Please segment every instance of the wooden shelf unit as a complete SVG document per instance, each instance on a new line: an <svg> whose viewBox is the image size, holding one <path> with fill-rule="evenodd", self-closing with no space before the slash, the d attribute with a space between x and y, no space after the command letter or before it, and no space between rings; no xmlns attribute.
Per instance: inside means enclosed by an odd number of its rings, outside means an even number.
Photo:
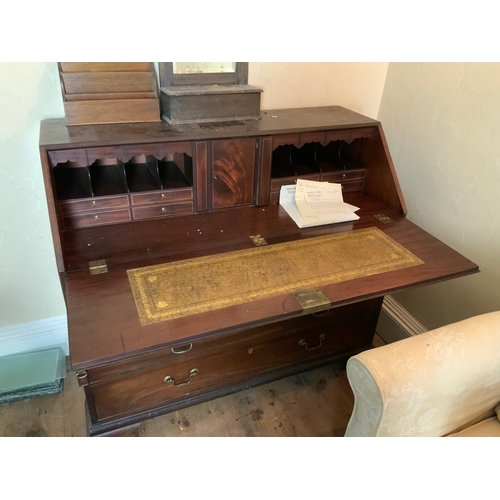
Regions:
<svg viewBox="0 0 500 500"><path fill-rule="evenodd" d="M57 264L67 305L71 362L86 393L89 435L106 434L148 418L330 362L370 348L384 295L411 287L476 273L479 267L406 219L406 207L380 122L339 107L262 111L259 120L177 125L162 123L66 127L63 120L44 120L41 125L40 149ZM126 270L253 248L252 235L261 235L269 245L333 234L339 234L376 227L425 262L420 266L319 286L330 302L327 312L311 314L290 293L152 324L141 327ZM358 221L299 229L277 202L280 186L294 181L299 177L342 183L345 201L360 208ZM90 274L89 262L106 261L107 273Z"/></svg>
<svg viewBox="0 0 500 500"><path fill-rule="evenodd" d="M58 62L58 68L66 120L68 126L110 123L160 122L160 105L156 75L153 62Z"/></svg>

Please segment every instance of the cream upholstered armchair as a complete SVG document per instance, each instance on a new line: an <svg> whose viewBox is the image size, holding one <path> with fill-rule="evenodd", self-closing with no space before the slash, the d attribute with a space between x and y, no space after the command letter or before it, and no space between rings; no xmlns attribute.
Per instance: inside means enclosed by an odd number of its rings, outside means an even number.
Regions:
<svg viewBox="0 0 500 500"><path fill-rule="evenodd" d="M347 364L347 376L355 397L354 410L346 430L346 437L365 436L500 436L500 311L478 316L430 331L413 337L364 352L350 358Z"/></svg>

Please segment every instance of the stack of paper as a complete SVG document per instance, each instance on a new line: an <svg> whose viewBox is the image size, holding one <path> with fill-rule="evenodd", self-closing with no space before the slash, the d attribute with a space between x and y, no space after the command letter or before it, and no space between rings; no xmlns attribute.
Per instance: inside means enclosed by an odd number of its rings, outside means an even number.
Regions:
<svg viewBox="0 0 500 500"><path fill-rule="evenodd" d="M342 196L341 185L334 183L309 181L298 179L296 185L287 185L281 187L279 203L296 223L300 228L356 220L360 218L354 212L360 209L344 202Z"/></svg>

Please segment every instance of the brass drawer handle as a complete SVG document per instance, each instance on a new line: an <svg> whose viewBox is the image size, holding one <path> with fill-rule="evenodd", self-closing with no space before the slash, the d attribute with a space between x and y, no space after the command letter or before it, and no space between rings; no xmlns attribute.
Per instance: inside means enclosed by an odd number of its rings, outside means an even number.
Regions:
<svg viewBox="0 0 500 500"><path fill-rule="evenodd" d="M319 337L319 344L318 346L309 348L305 339L300 340L299 343L300 346L305 346L306 350L314 350L320 348L322 344L322 341L326 339L326 335L325 334L321 334Z"/></svg>
<svg viewBox="0 0 500 500"><path fill-rule="evenodd" d="M188 352L192 349L193 345L194 344L190 343L188 348L187 349L179 350L180 351L173 350L176 348L172 347L171 349L172 353L177 354L183 354Z"/></svg>
<svg viewBox="0 0 500 500"><path fill-rule="evenodd" d="M199 373L197 372L199 372L197 368L193 368L190 372L189 376L189 380L179 383L175 383L175 379L174 378L170 376L166 376L164 380L164 382L173 384L175 386L181 386L186 385L190 383L192 378L193 377Z"/></svg>

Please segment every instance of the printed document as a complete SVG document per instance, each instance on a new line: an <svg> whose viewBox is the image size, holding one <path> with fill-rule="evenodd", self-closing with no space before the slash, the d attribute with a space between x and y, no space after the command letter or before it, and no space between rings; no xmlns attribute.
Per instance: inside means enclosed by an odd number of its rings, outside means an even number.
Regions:
<svg viewBox="0 0 500 500"><path fill-rule="evenodd" d="M344 202L342 195L341 185L334 183L309 181L298 179L296 185L292 185L282 186L280 193L280 204L297 224L299 228L356 220L360 218L354 212L360 209Z"/></svg>

